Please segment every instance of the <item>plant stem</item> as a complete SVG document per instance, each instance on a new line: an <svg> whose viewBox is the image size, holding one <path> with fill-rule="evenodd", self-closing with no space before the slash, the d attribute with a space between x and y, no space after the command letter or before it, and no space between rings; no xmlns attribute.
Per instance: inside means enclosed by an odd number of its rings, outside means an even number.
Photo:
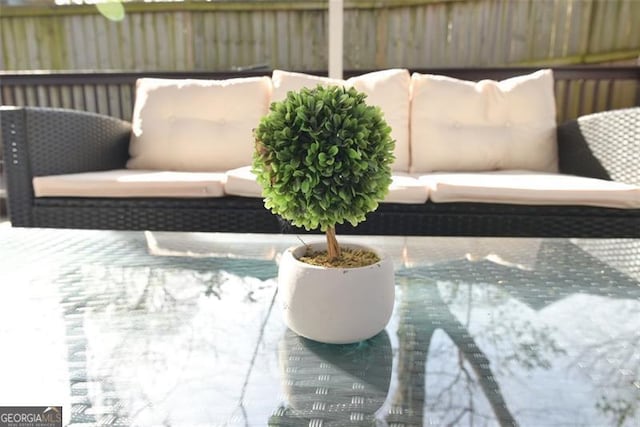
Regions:
<svg viewBox="0 0 640 427"><path fill-rule="evenodd" d="M335 231L335 227L328 227L326 231L326 236L328 256L330 260L334 260L340 257L341 252L336 238Z"/></svg>

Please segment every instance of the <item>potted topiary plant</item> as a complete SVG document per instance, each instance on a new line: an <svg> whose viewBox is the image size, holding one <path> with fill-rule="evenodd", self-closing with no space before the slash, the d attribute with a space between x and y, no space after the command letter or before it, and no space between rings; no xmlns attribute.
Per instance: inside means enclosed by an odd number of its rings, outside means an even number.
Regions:
<svg viewBox="0 0 640 427"><path fill-rule="evenodd" d="M252 170L262 188L266 207L292 224L310 230L319 229L326 233L326 242L287 249L281 258L278 277L279 294L284 310L284 322L296 333L315 340L330 343L348 343L368 339L383 330L391 315L394 299L394 277L392 260L376 250L355 245L338 245L334 226L348 222L354 226L365 219L366 214L376 209L387 193L391 182L394 142L390 135L391 130L378 107L365 104L366 95L353 88L335 86L319 87L289 92L284 100L272 103L268 114L262 118L254 132L256 144Z"/></svg>

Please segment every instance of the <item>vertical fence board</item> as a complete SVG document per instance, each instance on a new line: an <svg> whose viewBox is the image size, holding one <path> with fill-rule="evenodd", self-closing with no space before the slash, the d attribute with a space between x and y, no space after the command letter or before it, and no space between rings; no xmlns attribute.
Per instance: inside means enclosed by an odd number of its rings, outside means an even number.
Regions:
<svg viewBox="0 0 640 427"><path fill-rule="evenodd" d="M589 41L589 49L588 53L596 53L601 52L601 41L603 36L602 32L603 26L603 19L604 11L606 4L599 0L597 0L592 3L592 19L590 28Z"/></svg>
<svg viewBox="0 0 640 427"><path fill-rule="evenodd" d="M226 14L215 14L215 41L216 39L215 47L217 54L217 61L214 67L218 68L223 64L230 63L228 43L227 28L227 19Z"/></svg>
<svg viewBox="0 0 640 427"><path fill-rule="evenodd" d="M230 18L226 26L226 37L228 57L227 64L229 64L230 68L240 65L241 61L240 57L241 43L239 27L239 19L240 12L230 12Z"/></svg>
<svg viewBox="0 0 640 427"><path fill-rule="evenodd" d="M413 68L417 67L421 60L419 42L417 38L412 36L421 30L418 26L418 20L416 15L412 9L405 6L402 10L405 21L406 21L404 38L406 47L406 54L404 63L409 67Z"/></svg>
<svg viewBox="0 0 640 427"><path fill-rule="evenodd" d="M12 28L14 20L10 19L11 20L7 20L0 25L0 34L1 38L0 43L2 47L2 55L1 55L3 62L3 69L8 68L10 63L16 58L15 39L15 33Z"/></svg>
<svg viewBox="0 0 640 427"><path fill-rule="evenodd" d="M73 107L71 108L75 109L86 110L87 106L85 100L84 92L82 86L78 85L74 85L70 88L66 88L70 93L70 98L72 99ZM62 100L60 96L58 101L62 107ZM66 106L62 108L70 108Z"/></svg>
<svg viewBox="0 0 640 427"><path fill-rule="evenodd" d="M429 44L424 42L424 35L428 28L426 8L412 12L416 15L416 33L421 35L420 37L416 37L416 63L422 63L429 54Z"/></svg>
<svg viewBox="0 0 640 427"><path fill-rule="evenodd" d="M265 52L264 61L268 64L269 68L274 68L274 64L276 61L276 56L278 43L276 31L275 18L275 12L271 11L266 11L263 15L264 46Z"/></svg>
<svg viewBox="0 0 640 427"><path fill-rule="evenodd" d="M205 21L207 37L207 43L205 48L207 52L209 60L208 64L211 69L217 69L222 59L221 59L224 53L220 48L220 37L217 19L214 15L211 15L211 19Z"/></svg>
<svg viewBox="0 0 640 427"><path fill-rule="evenodd" d="M63 26L66 30L64 36L65 40L68 40L67 44L71 45L72 47L70 51L70 62L73 66L73 68L82 69L90 69L87 62L86 58L88 58L90 54L86 45L86 39L84 36L83 20L74 19L71 17L65 17L66 25Z"/></svg>
<svg viewBox="0 0 640 427"><path fill-rule="evenodd" d="M97 53L97 66L101 69L110 69L109 52L109 44L107 31L106 24L105 20L100 16L95 16L93 17L95 32L95 42Z"/></svg>
<svg viewBox="0 0 640 427"><path fill-rule="evenodd" d="M123 22L114 23L114 33L118 47L118 51L120 55L120 64L122 64L120 69L136 69L136 61L135 57L137 52L134 47L136 42L132 38L133 29L129 22ZM131 19L126 16L125 20Z"/></svg>
<svg viewBox="0 0 640 427"><path fill-rule="evenodd" d="M640 16L640 2L630 0L628 3L630 11L627 16L626 25L629 29L628 36L625 34L627 40L629 44L626 47L629 49L636 49L638 46L638 42L640 39L640 25L638 25L638 18L636 18Z"/></svg>
<svg viewBox="0 0 640 427"><path fill-rule="evenodd" d="M193 39L189 29L190 25L189 21L191 13L187 12L180 12L174 14L173 20L172 24L175 42L174 43L174 63L172 69L179 70L189 70L193 69L193 59L191 47Z"/></svg>
<svg viewBox="0 0 640 427"><path fill-rule="evenodd" d="M328 67L328 35L327 31L328 21L328 16L319 11L315 11L314 14L317 17L314 37L313 48L315 58L314 69L322 69ZM373 60L374 56L373 55L368 58L368 64L370 64L372 68L375 68ZM375 42L372 46L372 51L375 52L376 47ZM375 35L372 33L372 43L375 39ZM372 21L372 31L375 31L374 24Z"/></svg>
<svg viewBox="0 0 640 427"><path fill-rule="evenodd" d="M392 21L394 26L393 35L394 33L392 49L394 53L392 60L391 66L396 67L405 62L407 54L406 53L406 45L408 41L406 37L407 29L406 22L400 10L396 9L392 11Z"/></svg>
<svg viewBox="0 0 640 427"><path fill-rule="evenodd" d="M192 46L193 70L206 70L205 65L207 62L207 53L205 47L207 44L206 26L204 24L203 14L191 14L190 18L190 29L192 40Z"/></svg>
<svg viewBox="0 0 640 427"><path fill-rule="evenodd" d="M350 26L344 26L343 31L343 67L348 69L359 68L362 61L362 54L363 46L358 42L367 43L356 35L362 21L362 14L360 10L349 10L344 12L344 20L350 22Z"/></svg>
<svg viewBox="0 0 640 427"><path fill-rule="evenodd" d="M292 13L291 11L286 11L287 19L287 34L284 39L287 47L287 57L283 59L292 63L296 69L304 69L301 57L301 36L297 37L291 37L290 34L300 34L301 28L298 19L299 14Z"/></svg>
<svg viewBox="0 0 640 427"><path fill-rule="evenodd" d="M155 14L147 13L143 15L143 29L145 36L143 49L149 69L159 69L159 65L157 59L158 52L156 48L156 29L154 15Z"/></svg>
<svg viewBox="0 0 640 427"><path fill-rule="evenodd" d="M38 26L34 18L29 18L23 22L22 31L22 35L24 38L26 46L25 55L29 63L33 64L35 69L47 69L43 66L38 46L39 42L41 41L42 33L37 30Z"/></svg>
<svg viewBox="0 0 640 427"><path fill-rule="evenodd" d="M565 57L569 56L569 52L571 52L573 40L576 38L575 34L579 32L579 28L572 24L573 21L578 13L576 6L576 0L566 0L566 9L564 15L564 21L562 24L561 37L559 37L559 48L558 55L561 57Z"/></svg>
<svg viewBox="0 0 640 427"><path fill-rule="evenodd" d="M465 35L465 27L470 24L467 20L465 15L468 9L464 4L456 3L452 3L451 26L452 32L451 45L452 55L447 65L459 63L465 59L468 55L468 41Z"/></svg>
<svg viewBox="0 0 640 427"><path fill-rule="evenodd" d="M383 68L382 64L386 64L386 59L388 48L388 9L383 8L378 10L375 16L376 21L375 32L375 68Z"/></svg>
<svg viewBox="0 0 640 427"><path fill-rule="evenodd" d="M93 19L90 18L80 21L82 30L81 34L83 39L83 44L79 45L74 42L73 47L74 50L81 48L84 49L84 52L80 51L80 55L84 54L84 63L86 67L85 69L93 70L97 70L101 69L98 57L99 51L96 33L93 23Z"/></svg>
<svg viewBox="0 0 640 427"><path fill-rule="evenodd" d="M289 61L288 37L288 13L284 11L278 11L276 14L276 22L275 26L276 32L276 54L274 57L275 62L274 67L279 68L287 68L287 64L293 65L295 61ZM296 67L290 67L294 69Z"/></svg>
<svg viewBox="0 0 640 427"><path fill-rule="evenodd" d="M511 2L505 0L501 0L501 11L500 18L503 23L502 29L499 33L496 45L498 46L500 52L498 57L500 66L509 63L509 55L510 51L509 47L511 42L513 27L513 22L512 18L513 8Z"/></svg>
<svg viewBox="0 0 640 427"><path fill-rule="evenodd" d="M6 37L11 46L11 56L5 55L8 61L14 60L16 70L17 69L26 69L33 68L24 54L25 50L24 46L25 42L21 37L19 25L24 25L24 22L20 19L12 18L8 20L7 25L0 26L7 30ZM10 69L9 63L7 63L7 68Z"/></svg>
<svg viewBox="0 0 640 427"><path fill-rule="evenodd" d="M240 33L239 36L239 40L241 41L239 50L241 54L240 62L236 65L240 67L246 67L250 66L256 62L254 54L255 46L254 47L255 35L252 22L252 13L248 12L241 12L239 18L240 25L239 28Z"/></svg>
<svg viewBox="0 0 640 427"><path fill-rule="evenodd" d="M511 35L508 62L513 63L521 62L527 59L528 55L527 48L528 33L527 20L529 13L527 7L523 7L529 5L529 1L518 3L519 7L514 8L512 18L512 31Z"/></svg>
<svg viewBox="0 0 640 427"><path fill-rule="evenodd" d="M38 63L38 69L48 69L53 67L53 59L52 54L60 54L63 49L56 49L55 42L56 36L57 34L56 21L64 17L56 17L53 19L49 19L45 20L40 18L35 18L29 21L32 26L29 29L30 37L34 44L33 49L29 54L35 56ZM34 26L38 27L43 26L45 31L38 31L32 28ZM52 38L54 41L52 44Z"/></svg>
<svg viewBox="0 0 640 427"><path fill-rule="evenodd" d="M428 28L429 30L425 37L427 37L431 46L431 52L433 52L435 59L427 62L431 62L436 66L444 66L448 64L450 36L450 22L448 18L450 7L446 4L441 4L437 7L431 8L431 12L429 18L430 24Z"/></svg>
<svg viewBox="0 0 640 427"><path fill-rule="evenodd" d="M146 59L146 55L144 51L144 43L143 22L141 14L129 14L126 19L130 23L132 62L134 70L141 70L145 68Z"/></svg>
<svg viewBox="0 0 640 427"><path fill-rule="evenodd" d="M567 7L566 0L553 0L551 5L552 9L552 15L547 18L551 20L549 40L549 44L547 52L547 58L553 58L561 56L563 41L563 35L565 27L564 25L566 21L566 13Z"/></svg>
<svg viewBox="0 0 640 427"><path fill-rule="evenodd" d="M618 12L621 1L608 1L602 3L604 7L604 11L600 24L602 26L600 39L599 40L599 53L606 53L609 49L614 50L617 48L616 43L616 35L620 24Z"/></svg>
<svg viewBox="0 0 640 427"><path fill-rule="evenodd" d="M157 52L157 61L159 70L172 70L175 63L174 57L175 53L175 41L172 24L173 16L169 13L164 12L159 14L155 14L155 31L156 41L155 48Z"/></svg>
<svg viewBox="0 0 640 427"><path fill-rule="evenodd" d="M265 62L264 57L264 36L263 23L264 13L257 14L247 14L249 19L252 36L251 45L250 43L251 61L252 65L262 64Z"/></svg>
<svg viewBox="0 0 640 427"><path fill-rule="evenodd" d="M107 35L109 44L109 62L117 69L125 69L129 68L127 64L126 55L123 45L123 40L120 34L120 30L121 24L105 19L105 23L107 31Z"/></svg>

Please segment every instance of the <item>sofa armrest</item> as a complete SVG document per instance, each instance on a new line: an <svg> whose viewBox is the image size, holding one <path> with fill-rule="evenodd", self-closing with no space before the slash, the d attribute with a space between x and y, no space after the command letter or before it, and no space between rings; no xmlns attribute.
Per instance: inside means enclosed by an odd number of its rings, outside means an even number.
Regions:
<svg viewBox="0 0 640 427"><path fill-rule="evenodd" d="M560 172L565 173L604 179L608 179L629 184L640 185L640 115L640 107L614 110L586 115L558 126L558 143Z"/></svg>
<svg viewBox="0 0 640 427"><path fill-rule="evenodd" d="M1 107L0 112L0 120L10 218L14 226L29 226L33 223L32 216L33 192L32 177L37 176L124 168L128 157L128 145L131 129L130 123L114 118L92 113L62 109L27 107Z"/></svg>

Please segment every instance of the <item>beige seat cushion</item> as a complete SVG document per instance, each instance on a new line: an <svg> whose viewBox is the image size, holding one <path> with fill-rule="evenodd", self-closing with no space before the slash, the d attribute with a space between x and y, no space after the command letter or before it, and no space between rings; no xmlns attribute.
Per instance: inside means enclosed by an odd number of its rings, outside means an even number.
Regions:
<svg viewBox="0 0 640 427"><path fill-rule="evenodd" d="M348 87L354 87L359 91L367 94L367 104L380 107L387 122L392 129L391 136L396 142L394 151L395 159L392 169L399 172L409 172L409 128L410 90L411 78L407 69L389 69L365 74L353 77L347 80L339 80L299 73L278 70L274 70L272 77L273 83L273 101L279 101L285 98L288 91L301 89L305 87L312 88L318 85L340 85Z"/></svg>
<svg viewBox="0 0 640 427"><path fill-rule="evenodd" d="M254 147L252 131L257 125L261 117L267 113L271 94L271 80L267 77L257 77L223 80L206 80L142 78L138 80L132 123L132 133L129 152L131 157L127 165L130 169L221 172L250 163Z"/></svg>
<svg viewBox="0 0 640 427"><path fill-rule="evenodd" d="M220 197L224 195L225 173L152 171L122 169L97 172L92 172L34 177L33 181L35 197L186 197L193 198Z"/></svg>
<svg viewBox="0 0 640 427"><path fill-rule="evenodd" d="M251 165L242 167L227 171L226 174L225 193L229 195L233 195L247 197L262 197L262 187L257 183L256 176L251 171Z"/></svg>
<svg viewBox="0 0 640 427"><path fill-rule="evenodd" d="M466 202L499 203L534 205L577 205L619 208L640 208L640 187L611 181L567 175L516 171L505 171L501 172L469 173L434 173L420 176L419 179L429 187L430 199L434 202Z"/></svg>
<svg viewBox="0 0 640 427"><path fill-rule="evenodd" d="M517 169L550 172L557 172L558 167L556 133L554 83L552 70L541 70L534 73L501 81L484 80L476 83L443 76L414 73L412 77L411 121L411 173L423 173L437 171L484 171Z"/></svg>
<svg viewBox="0 0 640 427"><path fill-rule="evenodd" d="M382 203L426 203L428 196L427 186L415 177L412 177L407 174L397 173L392 176L392 183L389 188L389 192ZM226 175L225 194L249 197L262 197L262 187L257 183L255 175L251 171L251 167L247 166L228 171Z"/></svg>
<svg viewBox="0 0 640 427"><path fill-rule="evenodd" d="M400 173L394 173L392 176L392 182L389 187L389 191L382 203L401 203L410 204L414 203L419 204L426 203L428 196L428 187L416 177L413 177L408 174Z"/></svg>

